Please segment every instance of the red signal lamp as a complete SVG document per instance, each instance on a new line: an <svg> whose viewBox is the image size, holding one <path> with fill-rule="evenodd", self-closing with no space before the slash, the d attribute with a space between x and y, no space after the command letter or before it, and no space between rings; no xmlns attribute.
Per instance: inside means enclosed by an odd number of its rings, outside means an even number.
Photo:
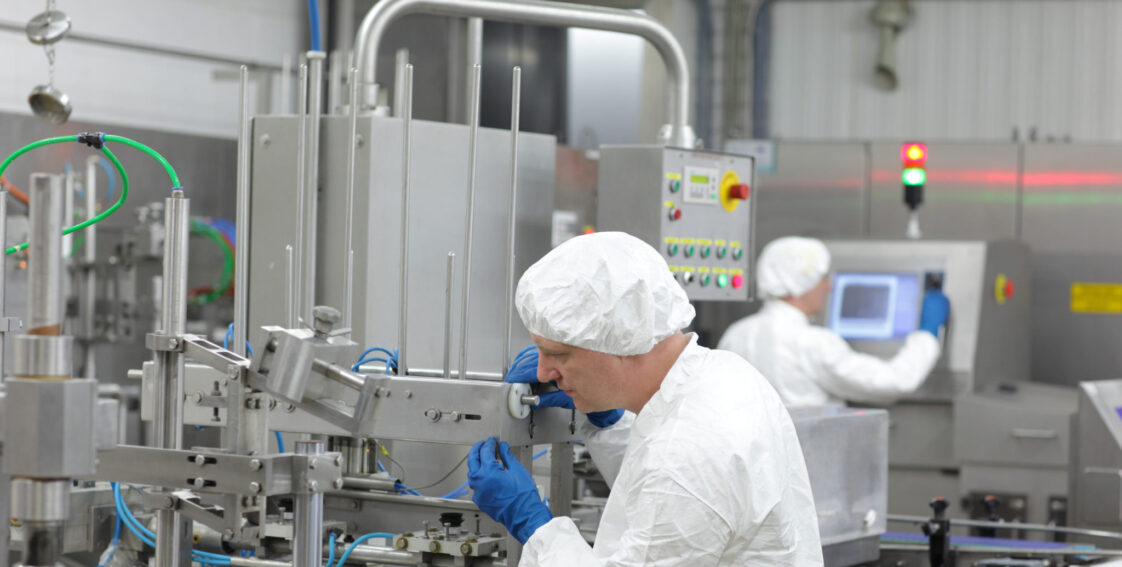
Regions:
<svg viewBox="0 0 1122 567"><path fill-rule="evenodd" d="M904 163L904 168L924 168L927 156L927 149L925 145L921 143L905 143L901 149L901 158Z"/></svg>

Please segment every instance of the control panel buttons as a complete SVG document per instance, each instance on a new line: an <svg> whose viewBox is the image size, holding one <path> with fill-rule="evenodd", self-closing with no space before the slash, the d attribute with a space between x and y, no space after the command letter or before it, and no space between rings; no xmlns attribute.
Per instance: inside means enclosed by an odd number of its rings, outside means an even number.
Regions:
<svg viewBox="0 0 1122 567"><path fill-rule="evenodd" d="M681 275L681 279L684 284L690 284L694 279L694 272L683 272Z"/></svg>
<svg viewBox="0 0 1122 567"><path fill-rule="evenodd" d="M732 281L732 285L734 289L740 289L744 283L744 279L742 275L737 274L733 276Z"/></svg>
<svg viewBox="0 0 1122 567"><path fill-rule="evenodd" d="M723 259L727 254L727 248L722 246L716 248L716 255L718 259Z"/></svg>
<svg viewBox="0 0 1122 567"><path fill-rule="evenodd" d="M750 189L748 185L743 183L740 183L729 186L728 193L728 199L745 200L749 198L750 193Z"/></svg>
<svg viewBox="0 0 1122 567"><path fill-rule="evenodd" d="M743 257L743 253L744 253L743 249L738 247L739 248L734 248L732 252L732 258L735 260L739 260Z"/></svg>
<svg viewBox="0 0 1122 567"><path fill-rule="evenodd" d="M724 288L728 286L728 278L727 274L719 274L717 277L717 286L720 288Z"/></svg>
<svg viewBox="0 0 1122 567"><path fill-rule="evenodd" d="M669 185L669 191L672 193L678 193L681 188L681 184L680 180L670 180Z"/></svg>
<svg viewBox="0 0 1122 567"><path fill-rule="evenodd" d="M677 243L672 243L667 245L667 254L670 256L674 256L678 253L679 247Z"/></svg>
<svg viewBox="0 0 1122 567"><path fill-rule="evenodd" d="M680 220L682 216L682 211L678 208L673 208L669 210L668 215L669 220L674 221Z"/></svg>
<svg viewBox="0 0 1122 567"><path fill-rule="evenodd" d="M708 274L702 274L699 279L699 282L702 287L706 286L710 283L711 279L710 275Z"/></svg>
<svg viewBox="0 0 1122 567"><path fill-rule="evenodd" d="M695 246L693 245L686 245L683 250L685 257L689 258L693 256L695 251Z"/></svg>

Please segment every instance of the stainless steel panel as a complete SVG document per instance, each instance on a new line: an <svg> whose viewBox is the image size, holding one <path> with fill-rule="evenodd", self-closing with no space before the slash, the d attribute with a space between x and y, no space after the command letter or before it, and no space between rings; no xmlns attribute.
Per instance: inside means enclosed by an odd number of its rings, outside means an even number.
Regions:
<svg viewBox="0 0 1122 567"><path fill-rule="evenodd" d="M986 388L984 392L965 395L955 400L954 415L955 454L959 462L1019 467L1045 468L1066 467L1070 460L1070 421L1078 406L1075 389L1025 383L1005 388ZM1008 487L990 486L990 491Z"/></svg>
<svg viewBox="0 0 1122 567"><path fill-rule="evenodd" d="M926 165L927 179L924 202L918 211L924 239L987 239L1016 238L1018 147L1012 144L936 142L927 144L928 154ZM870 203L869 236L884 238L904 238L908 212L903 200L901 173L900 143L877 142L871 144Z"/></svg>
<svg viewBox="0 0 1122 567"><path fill-rule="evenodd" d="M905 402L895 404L889 408L889 460L890 466L942 468L954 468L952 408L950 403Z"/></svg>
<svg viewBox="0 0 1122 567"><path fill-rule="evenodd" d="M935 469L923 467L890 467L889 473L888 512L894 514L931 517L932 513L929 503L934 497L942 497L953 503L947 509L947 515L952 518L965 518L962 508L953 504L957 502L960 495L958 470L952 469Z"/></svg>
<svg viewBox="0 0 1122 567"><path fill-rule="evenodd" d="M1069 503L1071 524L1089 528L1097 528L1117 531L1122 528L1122 412L1122 380L1094 381L1079 384L1079 409L1074 419L1075 425L1073 452L1069 473Z"/></svg>
<svg viewBox="0 0 1122 567"><path fill-rule="evenodd" d="M1122 283L1122 253L1117 246L1122 237L1122 145L1111 144L1047 145L1025 146L1024 190L1022 239L1034 252L1034 282L1032 354L1032 378L1037 381L1074 385L1083 380L1096 380L1122 375L1122 349L1118 349L1116 337L1122 334L1122 317L1110 314L1073 313L1070 309L1070 289L1073 282Z"/></svg>

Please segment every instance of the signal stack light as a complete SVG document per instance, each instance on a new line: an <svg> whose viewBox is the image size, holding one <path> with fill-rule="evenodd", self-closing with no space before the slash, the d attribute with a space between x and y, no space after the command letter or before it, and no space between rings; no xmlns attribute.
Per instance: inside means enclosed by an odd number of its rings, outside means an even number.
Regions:
<svg viewBox="0 0 1122 567"><path fill-rule="evenodd" d="M927 147L921 143L909 142L904 144L901 149L901 158L903 162L903 169L901 177L904 191L904 201L910 211L915 211L923 201L923 191L926 180L925 166L927 157Z"/></svg>

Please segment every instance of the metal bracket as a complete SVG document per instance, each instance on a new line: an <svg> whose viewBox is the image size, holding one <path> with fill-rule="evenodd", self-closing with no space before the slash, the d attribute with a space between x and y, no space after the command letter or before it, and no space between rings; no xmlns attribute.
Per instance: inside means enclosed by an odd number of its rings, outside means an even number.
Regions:
<svg viewBox="0 0 1122 567"><path fill-rule="evenodd" d="M0 317L0 333L14 332L23 328L22 320L16 317Z"/></svg>
<svg viewBox="0 0 1122 567"><path fill-rule="evenodd" d="M244 377L250 366L250 360L240 356L200 336L194 335L183 335L184 353L190 358L200 363L211 367L225 374L228 380L245 383Z"/></svg>

